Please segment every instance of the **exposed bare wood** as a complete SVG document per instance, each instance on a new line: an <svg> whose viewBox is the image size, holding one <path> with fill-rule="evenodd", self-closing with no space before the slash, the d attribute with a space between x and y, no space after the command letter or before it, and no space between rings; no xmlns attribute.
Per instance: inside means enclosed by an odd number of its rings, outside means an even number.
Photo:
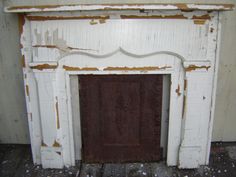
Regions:
<svg viewBox="0 0 236 177"><path fill-rule="evenodd" d="M75 67L63 65L63 69L64 69L68 71L97 71L100 69L93 67L85 67L81 68L79 67Z"/></svg>
<svg viewBox="0 0 236 177"><path fill-rule="evenodd" d="M90 19L96 19L103 20L111 18L108 16L91 16L87 15L85 16L26 16L27 19L33 21L39 21L54 20L75 20Z"/></svg>
<svg viewBox="0 0 236 177"><path fill-rule="evenodd" d="M191 65L186 68L185 69L186 72L189 72L200 69L206 69L208 72L208 69L212 66L201 66Z"/></svg>
<svg viewBox="0 0 236 177"><path fill-rule="evenodd" d="M43 64L38 64L40 65L30 66L31 69L43 70L46 69L56 69L57 67L57 65Z"/></svg>
<svg viewBox="0 0 236 177"><path fill-rule="evenodd" d="M109 67L102 69L105 71L117 71L121 70L128 71L146 71L159 70L163 70L169 68L171 68L171 66L165 66L161 67L155 66L157 67L151 66L147 66L145 67L131 67L133 68L127 67Z"/></svg>

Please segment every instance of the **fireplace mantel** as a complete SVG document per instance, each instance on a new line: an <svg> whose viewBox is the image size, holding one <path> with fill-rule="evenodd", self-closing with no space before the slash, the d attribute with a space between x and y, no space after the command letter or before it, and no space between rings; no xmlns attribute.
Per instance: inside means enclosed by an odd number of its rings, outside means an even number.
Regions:
<svg viewBox="0 0 236 177"><path fill-rule="evenodd" d="M75 138L73 134L73 112L70 77L74 75L89 74L167 74L171 76L167 155L167 165L182 168L196 168L200 165L208 165L214 113L220 38L220 10L232 10L233 6L225 4L217 5L183 4L142 4L104 5L75 5L53 6L28 6L6 7L6 12L26 13L19 16L21 39L21 47L26 100L33 158L35 164L42 164L44 168L61 168L65 166L73 166L77 160L81 159L81 153L76 160L75 154L76 149L75 144Z"/></svg>

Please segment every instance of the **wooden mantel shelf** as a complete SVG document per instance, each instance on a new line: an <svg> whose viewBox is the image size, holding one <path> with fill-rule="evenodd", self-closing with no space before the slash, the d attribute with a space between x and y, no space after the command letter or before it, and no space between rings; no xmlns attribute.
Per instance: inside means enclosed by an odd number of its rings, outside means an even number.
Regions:
<svg viewBox="0 0 236 177"><path fill-rule="evenodd" d="M5 7L5 12L19 13L30 12L43 12L64 11L76 11L80 10L84 11L97 10L184 10L188 11L193 10L213 10L218 11L233 10L235 5L231 4L184 4L178 3L180 4L81 4L59 5L51 5L29 6L13 6Z"/></svg>

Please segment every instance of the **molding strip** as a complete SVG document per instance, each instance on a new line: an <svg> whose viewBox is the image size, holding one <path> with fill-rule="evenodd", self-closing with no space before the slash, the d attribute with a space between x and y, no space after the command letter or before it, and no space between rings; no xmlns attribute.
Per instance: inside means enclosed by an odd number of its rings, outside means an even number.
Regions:
<svg viewBox="0 0 236 177"><path fill-rule="evenodd" d="M213 10L218 11L231 10L235 9L233 4L189 4L179 3L177 4L80 4L58 5L51 5L29 6L9 6L4 8L5 12L19 13L30 12L40 12L71 11L83 11L102 10L182 10L186 11L197 10L202 10L206 11Z"/></svg>

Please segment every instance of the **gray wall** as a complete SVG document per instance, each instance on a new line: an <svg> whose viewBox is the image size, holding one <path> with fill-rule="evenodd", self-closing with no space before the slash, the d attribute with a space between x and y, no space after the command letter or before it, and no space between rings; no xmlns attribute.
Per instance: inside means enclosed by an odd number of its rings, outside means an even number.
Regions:
<svg viewBox="0 0 236 177"><path fill-rule="evenodd" d="M17 16L12 14L3 14L2 9L2 0L0 3L1 8L0 13L0 94L0 143L29 143L26 113L24 100L24 96L22 75L20 63L19 43L17 20ZM236 141L236 131L235 127L236 123L236 49L236 10L233 12L224 12L222 20L223 24L219 73L216 106L215 119L213 133L213 141ZM97 0L48 0L26 0L22 1L18 0L7 0L5 3L6 6L29 5L58 4L93 3L98 3ZM149 0L150 3L199 3L235 3L235 0L158 0ZM104 0L98 2L103 3L128 3L126 2L135 3L139 2L143 3L148 1L142 0Z"/></svg>
<svg viewBox="0 0 236 177"><path fill-rule="evenodd" d="M213 133L213 140L218 141L236 141L236 127L235 129L236 121L236 10L233 12L227 12L223 14L222 25L222 36L220 59L220 63L218 77L218 81L216 101L216 106L214 126Z"/></svg>
<svg viewBox="0 0 236 177"><path fill-rule="evenodd" d="M0 143L29 143L28 126L27 124L26 111L24 99L24 91L22 73L20 59L19 41L18 28L18 19L16 15L10 14L4 14L2 10L2 1L0 1Z"/></svg>

